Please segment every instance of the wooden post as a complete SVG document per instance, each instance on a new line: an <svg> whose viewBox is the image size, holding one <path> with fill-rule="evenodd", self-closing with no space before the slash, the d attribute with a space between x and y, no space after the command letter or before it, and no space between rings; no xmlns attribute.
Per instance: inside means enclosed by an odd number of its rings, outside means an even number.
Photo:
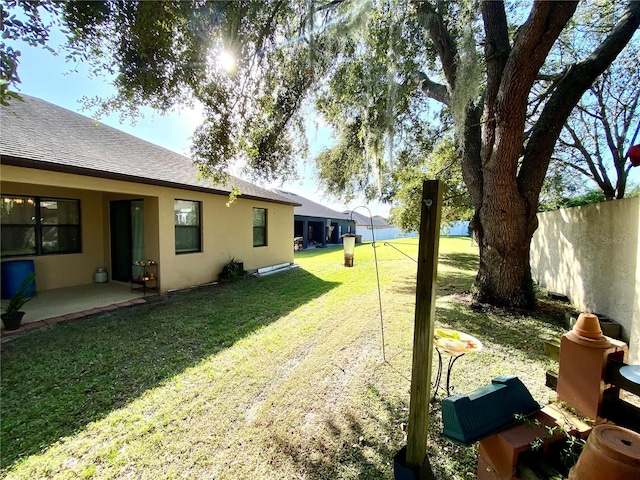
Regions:
<svg viewBox="0 0 640 480"><path fill-rule="evenodd" d="M429 420L429 406L432 370L433 342L435 314L438 255L442 196L442 186L439 180L423 181L423 187L420 228L416 296L412 375L408 427L406 462L408 467L417 469L423 466L425 460Z"/></svg>

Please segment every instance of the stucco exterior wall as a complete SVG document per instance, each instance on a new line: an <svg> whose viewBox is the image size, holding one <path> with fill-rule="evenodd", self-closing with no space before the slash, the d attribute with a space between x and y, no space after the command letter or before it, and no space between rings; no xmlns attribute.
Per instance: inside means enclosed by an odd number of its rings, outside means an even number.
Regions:
<svg viewBox="0 0 640 480"><path fill-rule="evenodd" d="M110 267L110 234L109 201L144 199L145 257L158 261L158 274L161 291L183 288L216 280L224 264L232 257L241 258L247 270L293 261L293 206L240 198L227 208L228 196L144 184L8 166L2 166L0 189L5 194L51 196L81 200L82 253L28 257L34 259L38 290L43 290L92 283L94 270L99 266ZM201 201L202 252L176 255L175 250L174 199ZM267 208L267 247L253 247L253 230L252 215L254 207Z"/></svg>
<svg viewBox="0 0 640 480"><path fill-rule="evenodd" d="M160 245L170 245L170 248L160 248L159 264L162 289L182 288L212 281L216 279L224 264L232 257L242 259L245 270L252 270L271 265L293 261L292 241L293 237L293 207L265 202L239 199L227 208L228 197L201 193L167 189L159 198L159 223ZM173 204L175 198L198 201L202 201L202 252L175 255ZM253 247L253 207L267 209L267 247Z"/></svg>
<svg viewBox="0 0 640 480"><path fill-rule="evenodd" d="M533 279L545 288L568 296L573 304L582 311L601 313L622 324L624 339L628 342L630 362L640 362L640 197L620 200L538 214L539 226L533 237L531 248L531 262Z"/></svg>

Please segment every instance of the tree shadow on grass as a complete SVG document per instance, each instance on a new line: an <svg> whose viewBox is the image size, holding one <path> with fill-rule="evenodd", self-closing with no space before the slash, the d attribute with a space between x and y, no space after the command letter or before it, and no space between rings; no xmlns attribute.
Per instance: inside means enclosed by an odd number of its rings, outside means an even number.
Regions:
<svg viewBox="0 0 640 480"><path fill-rule="evenodd" d="M339 425L332 418L324 421L326 435L314 436L313 441L310 445L302 445L289 437L280 436L273 439L278 449L292 459L304 477L313 480L323 480L333 478L356 478L364 480L378 480L384 478L393 478L394 457L402 447L406 445L405 433L408 414L408 400L389 399L373 385L368 385L367 408L364 414L354 415L347 411L343 416L344 420ZM477 453L475 449L456 446L447 441L441 436L442 424L440 411L433 411L431 415L427 453L435 478L446 480L454 478L462 471L475 472ZM323 452L322 457L311 457L308 452Z"/></svg>
<svg viewBox="0 0 640 480"><path fill-rule="evenodd" d="M453 294L455 293L460 294L469 292L473 283L473 277L464 273L447 271L443 272L438 272L437 283L437 295L440 296ZM402 276L394 279L391 289L394 293L401 295L410 295L415 296L417 281L416 276Z"/></svg>
<svg viewBox="0 0 640 480"><path fill-rule="evenodd" d="M471 289L478 267L478 256L475 254L459 253L441 254L439 256L439 267L437 277L437 295L439 296L457 293L466 293ZM408 295L415 295L417 279L415 275L397 277L393 283L392 289L394 293ZM441 268L443 266L451 267L460 270L464 272Z"/></svg>
<svg viewBox="0 0 640 480"><path fill-rule="evenodd" d="M180 373L209 356L217 353L262 327L276 321L291 311L336 287L338 283L326 282L301 269L262 278L251 278L223 285L203 287L159 296L147 304L97 315L77 322L59 324L47 330L35 331L6 343L2 347L1 381L2 391L2 452L1 467L5 468L17 460L41 452L62 437L68 436L137 398L147 390Z"/></svg>
<svg viewBox="0 0 640 480"><path fill-rule="evenodd" d="M437 322L447 327L468 333L484 341L494 342L508 349L519 349L534 358L544 358L543 340L551 331L560 333L563 329L563 313L572 309L569 305L539 299L537 311L532 312L504 309L479 305L477 311L471 308L470 293L478 266L478 258L477 254L459 253L451 253L439 255L439 264L455 268L454 270L439 268L437 280L437 295L440 301L447 295L453 300L443 304L439 302L436 315ZM395 279L390 288L395 294L415 297L417 278L412 275L406 275Z"/></svg>
<svg viewBox="0 0 640 480"><path fill-rule="evenodd" d="M348 471L350 478L371 479L390 478L390 469L383 464L376 463L367 456L366 449L372 449L375 454L390 460L395 453L389 444L385 444L378 439L364 438L364 432L363 419L347 413L345 422L339 425L331 421L326 421L325 428L334 438L327 443L342 442L341 448L336 451L329 451L323 439L314 439L311 445L297 445L287 437L279 436L274 439L280 451L291 458L297 466L297 470L305 473L304 478L311 480L323 480L333 478L345 478L344 473ZM321 459L310 456L308 452L323 452Z"/></svg>
<svg viewBox="0 0 640 480"><path fill-rule="evenodd" d="M519 350L531 360L540 360L545 358L544 347L544 339L549 335L554 333L559 335L563 329L562 322L558 316L550 316L544 317L537 315L533 317L530 313L490 307L485 307L478 311L471 309L462 298L450 303L446 303L438 306L436 310L437 321L446 327L465 332L474 336L484 343L490 342L500 345L508 350Z"/></svg>
<svg viewBox="0 0 640 480"><path fill-rule="evenodd" d="M479 265L479 258L477 254L459 253L441 254L439 256L439 263L463 270L467 270L471 272L477 272Z"/></svg>

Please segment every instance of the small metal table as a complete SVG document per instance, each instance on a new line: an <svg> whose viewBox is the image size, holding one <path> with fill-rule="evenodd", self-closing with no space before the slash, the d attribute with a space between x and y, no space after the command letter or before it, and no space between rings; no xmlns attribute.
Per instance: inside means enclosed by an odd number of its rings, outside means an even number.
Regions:
<svg viewBox="0 0 640 480"><path fill-rule="evenodd" d="M436 351L438 354L438 368L433 388L433 394L432 401L435 400L442 379L443 365L442 352L447 353L449 358L446 375L446 394L450 397L450 375L454 364L456 360L466 354L481 351L483 347L482 343L474 337L465 333L456 330L436 328L434 332L434 343Z"/></svg>

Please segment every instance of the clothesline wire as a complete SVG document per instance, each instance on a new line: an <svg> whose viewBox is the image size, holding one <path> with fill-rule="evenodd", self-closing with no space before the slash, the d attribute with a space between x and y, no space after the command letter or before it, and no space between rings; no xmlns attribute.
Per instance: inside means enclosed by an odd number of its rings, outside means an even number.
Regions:
<svg viewBox="0 0 640 480"><path fill-rule="evenodd" d="M353 214L356 209L361 208L366 209L369 214L372 236L372 244L374 256L375 269L376 275L378 299L379 307L380 321L381 333L382 349L383 361L386 362L385 338L384 335L384 325L380 281L375 237L373 225L373 217L369 208L364 205L355 207L351 212L349 220L353 220Z"/></svg>
<svg viewBox="0 0 640 480"><path fill-rule="evenodd" d="M383 245L388 246L389 246L397 251L406 257L412 260L417 263L418 263L416 259L403 252L399 249L391 244L391 242L384 242ZM401 244L406 245L405 243L398 243L396 244ZM412 245L416 245L418 244L414 244Z"/></svg>

